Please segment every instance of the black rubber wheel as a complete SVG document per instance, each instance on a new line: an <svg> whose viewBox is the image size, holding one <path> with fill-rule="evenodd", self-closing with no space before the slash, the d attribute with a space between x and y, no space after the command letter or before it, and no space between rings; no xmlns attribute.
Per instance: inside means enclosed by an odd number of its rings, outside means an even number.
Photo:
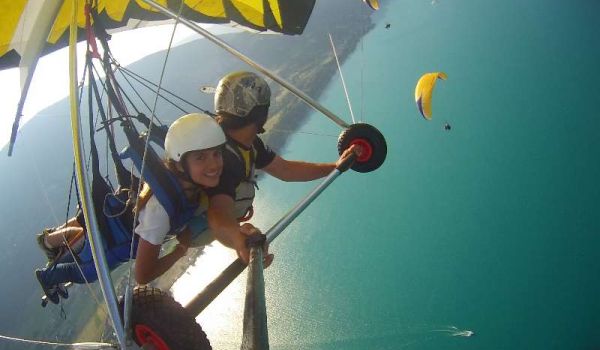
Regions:
<svg viewBox="0 0 600 350"><path fill-rule="evenodd" d="M206 335L193 316L169 295L156 288L142 286L134 288L133 295L132 318L132 329L135 342L141 347L145 344L152 344L158 350L206 350L212 348Z"/></svg>
<svg viewBox="0 0 600 350"><path fill-rule="evenodd" d="M361 123L352 124L352 125L341 133L338 139L338 153L342 154L345 149L354 144L360 145L363 149L363 153L354 163L351 168L358 172L364 173L373 171L379 168L385 161L387 153L387 145L385 139L379 130L369 124Z"/></svg>

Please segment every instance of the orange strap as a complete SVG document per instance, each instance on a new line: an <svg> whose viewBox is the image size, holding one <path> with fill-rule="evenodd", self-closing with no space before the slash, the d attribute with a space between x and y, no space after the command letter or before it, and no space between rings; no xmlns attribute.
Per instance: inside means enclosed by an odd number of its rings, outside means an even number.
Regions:
<svg viewBox="0 0 600 350"><path fill-rule="evenodd" d="M67 241L67 243L69 247L73 246L79 239L83 238L84 234L85 234L85 230L82 230L79 232L73 237Z"/></svg>

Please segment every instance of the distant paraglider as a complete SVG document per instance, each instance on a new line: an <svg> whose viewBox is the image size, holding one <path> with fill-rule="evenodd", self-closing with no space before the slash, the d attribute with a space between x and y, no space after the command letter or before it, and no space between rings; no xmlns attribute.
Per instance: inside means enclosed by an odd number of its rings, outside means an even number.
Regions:
<svg viewBox="0 0 600 350"><path fill-rule="evenodd" d="M363 0L364 3L372 9L375 10L379 10L379 1L377 0Z"/></svg>
<svg viewBox="0 0 600 350"><path fill-rule="evenodd" d="M215 92L215 87L209 86L202 86L200 89L201 92L208 94L214 94Z"/></svg>
<svg viewBox="0 0 600 350"><path fill-rule="evenodd" d="M446 80L448 75L442 72L425 73L418 81L415 90L415 101L418 109L421 114L425 119L430 120L432 119L431 103L433 90L437 79L441 79Z"/></svg>

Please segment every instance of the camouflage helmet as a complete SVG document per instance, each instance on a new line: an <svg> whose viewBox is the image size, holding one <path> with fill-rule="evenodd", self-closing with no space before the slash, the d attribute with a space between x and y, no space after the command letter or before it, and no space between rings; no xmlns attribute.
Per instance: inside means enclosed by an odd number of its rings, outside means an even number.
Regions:
<svg viewBox="0 0 600 350"><path fill-rule="evenodd" d="M228 74L220 80L215 92L214 105L216 114L225 113L234 116L245 118L256 106L264 106L268 107L270 103L271 91L266 81L255 73L243 71Z"/></svg>

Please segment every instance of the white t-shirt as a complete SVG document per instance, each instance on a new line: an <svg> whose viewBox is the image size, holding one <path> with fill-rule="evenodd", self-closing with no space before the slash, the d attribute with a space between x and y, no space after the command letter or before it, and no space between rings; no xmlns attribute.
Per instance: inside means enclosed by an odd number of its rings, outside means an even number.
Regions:
<svg viewBox="0 0 600 350"><path fill-rule="evenodd" d="M140 237L152 244L157 245L162 245L163 242L170 229L170 219L165 209L156 198L153 194L146 204L139 213L138 218L138 224L135 231Z"/></svg>

